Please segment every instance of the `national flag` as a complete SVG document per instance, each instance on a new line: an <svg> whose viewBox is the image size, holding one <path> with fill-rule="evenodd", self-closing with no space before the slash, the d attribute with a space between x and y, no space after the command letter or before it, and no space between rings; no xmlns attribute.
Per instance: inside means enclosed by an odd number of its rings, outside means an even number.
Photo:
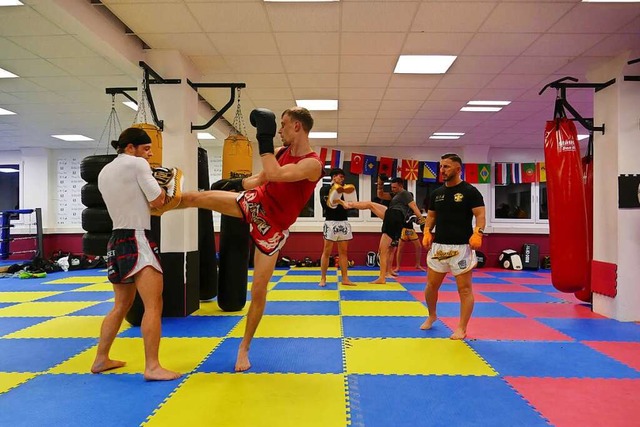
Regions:
<svg viewBox="0 0 640 427"><path fill-rule="evenodd" d="M401 177L406 180L417 180L418 174L418 160L402 160L402 173Z"/></svg>
<svg viewBox="0 0 640 427"><path fill-rule="evenodd" d="M343 162L342 152L339 150L332 149L331 158L331 168L342 168Z"/></svg>
<svg viewBox="0 0 640 427"><path fill-rule="evenodd" d="M394 173L393 178L400 177L402 177L402 159L394 159Z"/></svg>
<svg viewBox="0 0 640 427"><path fill-rule="evenodd" d="M376 171L376 165L377 161L376 156L365 155L364 158L364 164L363 173L366 175L375 175Z"/></svg>
<svg viewBox="0 0 640 427"><path fill-rule="evenodd" d="M461 166L460 178L461 180L465 180L465 166L463 163Z"/></svg>
<svg viewBox="0 0 640 427"><path fill-rule="evenodd" d="M478 183L490 183L491 179L490 166L490 164L479 164L478 167Z"/></svg>
<svg viewBox="0 0 640 427"><path fill-rule="evenodd" d="M508 169L506 163L495 163L495 184L498 185L506 185L509 183L507 173Z"/></svg>
<svg viewBox="0 0 640 427"><path fill-rule="evenodd" d="M422 182L438 182L438 171L439 169L438 162L421 161L422 167L422 172L421 176Z"/></svg>
<svg viewBox="0 0 640 427"><path fill-rule="evenodd" d="M479 183L479 165L474 163L466 163L468 164L464 164L465 176L464 180L468 182L469 183Z"/></svg>
<svg viewBox="0 0 640 427"><path fill-rule="evenodd" d="M356 153L352 153L351 156L350 172L353 174L362 174L364 169L364 155L362 154Z"/></svg>
<svg viewBox="0 0 640 427"><path fill-rule="evenodd" d="M525 183L534 183L536 180L536 167L535 163L523 163L519 166L521 166L521 170L522 182Z"/></svg>
<svg viewBox="0 0 640 427"><path fill-rule="evenodd" d="M324 147L320 149L319 157L321 162L322 162L323 167L326 163L327 156L328 152L328 149Z"/></svg>
<svg viewBox="0 0 640 427"><path fill-rule="evenodd" d="M537 165L537 178L538 182L546 182L546 169L545 162L538 162Z"/></svg>
<svg viewBox="0 0 640 427"><path fill-rule="evenodd" d="M378 174L384 174L388 176L388 177L392 177L393 173L393 163L394 159L386 157L381 157L379 163Z"/></svg>
<svg viewBox="0 0 640 427"><path fill-rule="evenodd" d="M510 182L516 184L522 183L522 179L520 165L519 163L511 163L509 166L510 170L511 180Z"/></svg>

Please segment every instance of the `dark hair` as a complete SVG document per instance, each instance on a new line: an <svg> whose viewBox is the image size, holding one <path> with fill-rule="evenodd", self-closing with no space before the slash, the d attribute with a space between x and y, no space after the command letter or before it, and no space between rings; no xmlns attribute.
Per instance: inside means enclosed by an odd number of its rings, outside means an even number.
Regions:
<svg viewBox="0 0 640 427"><path fill-rule="evenodd" d="M329 175L332 179L335 175L343 175L344 177L345 173L344 170L340 168L334 168L330 170Z"/></svg>
<svg viewBox="0 0 640 427"><path fill-rule="evenodd" d="M314 122L313 118L310 113L306 108L297 106L296 107L292 107L286 110L282 114L282 116L287 115L294 120L299 121L302 125L303 129L308 133L313 128Z"/></svg>
<svg viewBox="0 0 640 427"><path fill-rule="evenodd" d="M391 183L395 183L400 185L404 187L404 180L402 178L398 177L391 179Z"/></svg>
<svg viewBox="0 0 640 427"><path fill-rule="evenodd" d="M134 127L131 127L124 130L120 135L117 141L111 141L111 146L120 152L129 144L136 146L148 144L152 143L151 139L147 133L143 129Z"/></svg>
<svg viewBox="0 0 640 427"><path fill-rule="evenodd" d="M452 153L447 153L441 156L441 158L442 160L449 159L462 165L462 161L458 154Z"/></svg>

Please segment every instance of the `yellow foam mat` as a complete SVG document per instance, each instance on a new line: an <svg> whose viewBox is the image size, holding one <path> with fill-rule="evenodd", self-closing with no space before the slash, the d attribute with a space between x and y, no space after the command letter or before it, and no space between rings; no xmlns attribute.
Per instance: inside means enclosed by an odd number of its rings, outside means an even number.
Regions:
<svg viewBox="0 0 640 427"><path fill-rule="evenodd" d="M46 321L7 335L3 338L98 338L100 333L101 326L104 316L65 316L50 319ZM119 333L131 327L127 322L123 322L121 327Z"/></svg>
<svg viewBox="0 0 640 427"><path fill-rule="evenodd" d="M16 373L12 372L10 373L0 372L0 394L1 394L19 385L24 383L33 378L38 374L34 373Z"/></svg>
<svg viewBox="0 0 640 427"><path fill-rule="evenodd" d="M345 343L346 367L347 374L378 374L455 375L497 376L496 372L485 362L463 341L440 338L425 339L421 338L346 338Z"/></svg>
<svg viewBox="0 0 640 427"><path fill-rule="evenodd" d="M329 290L315 289L313 290L274 290L268 293L267 300L270 301L339 301L339 293L335 290Z"/></svg>
<svg viewBox="0 0 640 427"><path fill-rule="evenodd" d="M27 302L11 306L0 308L0 317L51 317L67 315L74 312L97 304L97 302Z"/></svg>
<svg viewBox="0 0 640 427"><path fill-rule="evenodd" d="M340 301L341 314L345 316L428 316L428 311L425 305L417 301Z"/></svg>
<svg viewBox="0 0 640 427"><path fill-rule="evenodd" d="M345 286L341 284L339 286L339 290L357 290L376 291L380 290L389 291L407 291L403 286L396 282L388 281L384 284L372 284L368 282L364 282L358 281L358 278L351 278L354 283L356 283L356 286Z"/></svg>
<svg viewBox="0 0 640 427"><path fill-rule="evenodd" d="M233 374L197 373L189 377L179 388L148 420L146 426L209 426L296 427L310 427L343 426L347 425L346 405L344 387L344 376L339 374Z"/></svg>
<svg viewBox="0 0 640 427"><path fill-rule="evenodd" d="M248 300L243 309L239 311L229 312L222 311L215 300L211 301L200 301L200 308L191 315L198 316L241 316L247 314L250 303Z"/></svg>
<svg viewBox="0 0 640 427"><path fill-rule="evenodd" d="M276 281L270 281L267 286L267 290L273 289L278 282ZM247 290L251 290L252 286L252 281L249 281L247 285Z"/></svg>
<svg viewBox="0 0 640 427"><path fill-rule="evenodd" d="M106 274L101 276L82 276L70 277L44 282L43 284L85 284L99 283L107 281Z"/></svg>
<svg viewBox="0 0 640 427"><path fill-rule="evenodd" d="M302 337L319 338L336 338L341 337L341 322L339 316L307 315L302 316L290 315L267 315L263 317L255 336L256 337L289 337L298 338ZM246 322L246 316L234 328L229 335L231 337L242 337L244 333Z"/></svg>
<svg viewBox="0 0 640 427"><path fill-rule="evenodd" d="M0 292L0 303L16 303L34 301L39 299L48 297L54 295L60 294L62 292L47 292L35 291L33 292Z"/></svg>
<svg viewBox="0 0 640 427"><path fill-rule="evenodd" d="M85 286L81 288L74 290L78 292L87 291L113 291L113 285L109 282L103 282L101 283L97 283Z"/></svg>
<svg viewBox="0 0 640 427"><path fill-rule="evenodd" d="M319 283L321 276L320 272L318 270L317 274L294 275L282 277L279 281L279 283L292 282L311 282L316 284ZM336 283L338 279L336 275L327 275L326 283Z"/></svg>
<svg viewBox="0 0 640 427"><path fill-rule="evenodd" d="M173 338L165 337L161 339L159 355L160 361L165 368L182 373L188 373L195 369L216 346L221 342L222 338ZM127 361L126 366L103 373L106 374L142 374L144 370L144 350L142 338L116 338L112 347L110 355L112 359ZM82 373L88 373L96 354L96 347L92 347L86 351L49 370L48 373L63 373L67 374Z"/></svg>

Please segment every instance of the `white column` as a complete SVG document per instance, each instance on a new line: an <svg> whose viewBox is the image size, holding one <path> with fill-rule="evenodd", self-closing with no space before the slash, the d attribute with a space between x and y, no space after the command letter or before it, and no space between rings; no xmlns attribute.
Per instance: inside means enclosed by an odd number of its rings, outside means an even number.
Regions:
<svg viewBox="0 0 640 427"><path fill-rule="evenodd" d="M617 294L615 298L594 294L593 303L594 311L605 316L623 321L640 321L640 286L638 286L640 274L640 209L618 209L618 174L640 174L640 82L624 81L624 75L640 75L640 66L625 66L627 58L618 58L602 68L593 72L589 77L592 82L603 82L616 77L616 84L595 93L594 122L595 126L605 125L605 134L595 133L594 150L594 250L593 259L617 265Z"/></svg>
<svg viewBox="0 0 640 427"><path fill-rule="evenodd" d="M51 182L49 175L51 150L44 148L21 148L21 155L22 160L21 169L21 184L23 197L21 201L21 209L29 209L42 208L42 214L43 228L48 228L55 224L52 222L53 210L49 208L53 205L53 198L57 196L55 186L49 188Z"/></svg>

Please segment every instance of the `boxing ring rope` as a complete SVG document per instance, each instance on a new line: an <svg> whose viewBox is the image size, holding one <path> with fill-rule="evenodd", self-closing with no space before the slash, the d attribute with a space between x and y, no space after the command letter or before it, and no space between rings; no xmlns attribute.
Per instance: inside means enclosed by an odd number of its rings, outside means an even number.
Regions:
<svg viewBox="0 0 640 427"><path fill-rule="evenodd" d="M6 260L10 255L28 253L34 253L34 257L41 256L44 252L43 245L42 213L39 207L34 209L8 210L0 211L0 259ZM35 219L36 231L35 235L23 237L11 237L11 228L15 226L11 224L12 216L19 215L30 215L35 213ZM36 249L24 250L10 252L10 243L14 241L26 240L35 238ZM33 223L29 223L30 230Z"/></svg>

